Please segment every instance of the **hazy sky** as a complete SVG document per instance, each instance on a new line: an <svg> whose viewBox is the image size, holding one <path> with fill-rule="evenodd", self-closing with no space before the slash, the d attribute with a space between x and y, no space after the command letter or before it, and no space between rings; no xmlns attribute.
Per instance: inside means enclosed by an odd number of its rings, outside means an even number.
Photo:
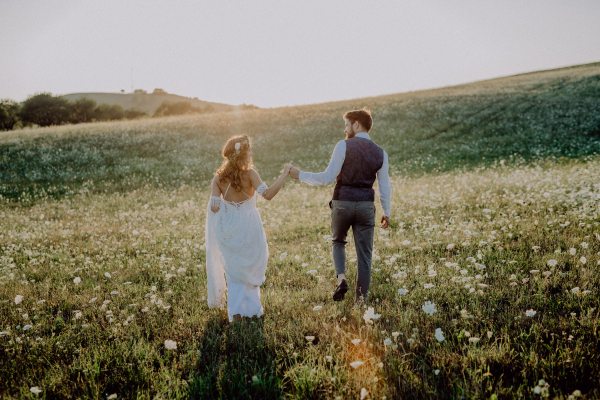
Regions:
<svg viewBox="0 0 600 400"><path fill-rule="evenodd" d="M171 1L0 0L0 97L21 101L35 92L48 91L54 93L131 91L131 68L134 88L148 89L162 88L168 92L213 101L233 104L250 103L265 107L314 103L401 92L456 84L530 71L600 61L600 0L474 0L313 1L257 0Z"/></svg>

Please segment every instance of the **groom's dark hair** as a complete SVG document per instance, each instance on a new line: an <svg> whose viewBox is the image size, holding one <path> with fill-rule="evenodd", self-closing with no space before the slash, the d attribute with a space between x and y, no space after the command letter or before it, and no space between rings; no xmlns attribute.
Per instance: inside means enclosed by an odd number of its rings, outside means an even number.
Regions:
<svg viewBox="0 0 600 400"><path fill-rule="evenodd" d="M349 111L344 114L343 119L347 119L351 121L351 123L358 122L367 130L367 134L370 131L373 125L373 120L371 116L371 111L366 107L361 108L363 109Z"/></svg>

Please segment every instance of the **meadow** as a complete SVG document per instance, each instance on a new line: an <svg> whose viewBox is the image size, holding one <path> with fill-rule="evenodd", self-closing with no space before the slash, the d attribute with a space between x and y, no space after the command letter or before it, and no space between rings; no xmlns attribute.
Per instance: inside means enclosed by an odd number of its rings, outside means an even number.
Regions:
<svg viewBox="0 0 600 400"><path fill-rule="evenodd" d="M283 163L291 161L302 169L319 171L326 167L335 143L343 138L343 113L351 109L369 105L376 119L371 135L388 152L394 172L404 175L450 171L456 168L471 168L503 158L509 163L514 156L528 160L565 158L576 158L600 153L600 63L514 76L453 87L340 102L293 107L214 113L207 115L73 125L0 133L0 198L27 203L44 197L65 198L82 190L123 193L147 186L177 189L183 184L204 186L220 163L218 154L227 137L245 132L255 140L254 159L264 179L275 179Z"/></svg>
<svg viewBox="0 0 600 400"><path fill-rule="evenodd" d="M11 132L0 137L1 164L0 247L0 394L1 398L94 398L317 399L600 398L599 286L600 258L600 169L599 144L600 63L437 90L319 105L128 122L80 125ZM230 134L249 133L254 139L255 164L269 185L286 160L313 172L326 166L335 143L342 135L341 114L352 106L370 105L376 119L372 137L389 152L393 173L392 222L388 230L376 228L370 305L357 307L350 296L338 303L330 300L335 281L331 258L329 201L332 187L313 187L290 180L275 199L257 202L268 239L270 255L265 284L260 288L265 316L231 325L225 310L207 308L204 227L209 192L206 183L220 162L218 151ZM353 241L348 242L348 280L352 288L356 279Z"/></svg>

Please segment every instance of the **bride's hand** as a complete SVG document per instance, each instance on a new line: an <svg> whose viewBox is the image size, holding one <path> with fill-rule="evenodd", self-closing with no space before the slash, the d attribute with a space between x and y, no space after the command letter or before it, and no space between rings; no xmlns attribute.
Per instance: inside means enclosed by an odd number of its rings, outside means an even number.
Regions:
<svg viewBox="0 0 600 400"><path fill-rule="evenodd" d="M289 163L285 163L287 164L284 164L284 175L289 175L289 173L291 169L293 166L293 165Z"/></svg>

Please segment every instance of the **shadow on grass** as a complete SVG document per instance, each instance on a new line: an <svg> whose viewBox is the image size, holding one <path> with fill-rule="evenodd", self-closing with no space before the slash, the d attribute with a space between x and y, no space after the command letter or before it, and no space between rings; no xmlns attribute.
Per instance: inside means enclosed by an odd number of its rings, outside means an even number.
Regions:
<svg viewBox="0 0 600 400"><path fill-rule="evenodd" d="M230 324L226 318L219 314L208 320L204 327L203 334L200 339L201 345L200 355L193 382L189 384L189 394L191 398L198 399L276 399L282 397L282 379L278 374L276 361L275 342L272 336L265 329L262 318L245 319L241 322Z"/></svg>

